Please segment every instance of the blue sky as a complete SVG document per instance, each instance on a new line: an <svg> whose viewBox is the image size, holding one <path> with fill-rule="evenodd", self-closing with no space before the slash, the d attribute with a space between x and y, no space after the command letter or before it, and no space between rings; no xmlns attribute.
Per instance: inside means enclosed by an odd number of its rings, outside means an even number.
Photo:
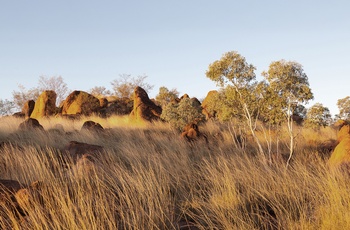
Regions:
<svg viewBox="0 0 350 230"><path fill-rule="evenodd" d="M209 64L221 58L222 54L229 51L237 51L246 58L247 62L256 66L257 77L261 80L261 72L268 69L269 63L282 59L296 61L303 65L315 97L308 106L318 102L328 107L333 115L338 112L336 104L337 100L350 95L350 24L350 1L273 0L221 1L194 0L160 1L151 0L147 1L84 1L4 0L0 0L0 99L11 99L13 90L18 90L17 83L29 88L37 86L39 76L62 76L70 89L88 90L95 86L104 86L111 89L111 81L118 78L119 74L148 75L147 82L155 86L150 97L157 95L160 86L177 89L182 94L204 98L209 90L216 89L215 83L206 78L205 73Z"/></svg>

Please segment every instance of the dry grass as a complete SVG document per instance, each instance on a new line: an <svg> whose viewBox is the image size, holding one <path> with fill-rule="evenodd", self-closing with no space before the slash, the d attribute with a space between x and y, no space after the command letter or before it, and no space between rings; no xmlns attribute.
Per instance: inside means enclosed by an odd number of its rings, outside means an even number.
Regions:
<svg viewBox="0 0 350 230"><path fill-rule="evenodd" d="M298 148L290 168L286 169L282 153L288 153L286 145L288 140L283 131L270 133L271 139L262 130L259 135L267 150L270 143L271 153L275 159L272 164L266 165L255 156L255 146L247 135L245 144L243 148L233 142L234 138L232 131L227 125L208 123L199 128L208 136L209 145L203 142L189 144L180 138L178 133L165 123L147 124L131 124L126 117L114 117L107 119L91 117L75 121L60 119L52 119L39 121L47 132L18 132L17 128L21 120L13 118L1 118L0 123L0 142L5 141L13 144L3 146L0 152L0 179L12 179L28 185L35 181L41 181L43 185L38 196L34 196L24 207L25 216L16 213L13 209L3 206L0 210L0 226L16 229L184 229L185 225L198 229L348 229L350 225L350 215L349 176L337 172L329 173L325 163L325 153L319 150L317 145L335 137L335 131L331 129L317 131L300 129L297 139ZM96 163L94 168L77 167L65 168L59 165L61 149L72 140L101 145L105 150ZM93 120L100 123L106 129L104 133L81 132L80 128L85 120ZM62 124L64 131L57 129L57 124Z"/></svg>

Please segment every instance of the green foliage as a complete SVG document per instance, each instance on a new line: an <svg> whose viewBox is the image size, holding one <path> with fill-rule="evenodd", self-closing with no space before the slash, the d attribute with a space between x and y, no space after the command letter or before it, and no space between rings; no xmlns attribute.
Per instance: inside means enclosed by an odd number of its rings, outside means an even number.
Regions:
<svg viewBox="0 0 350 230"><path fill-rule="evenodd" d="M200 120L204 119L204 115L202 113L202 109L200 105L197 100L187 98L183 98L179 103L170 103L164 107L161 116L162 119L168 122L174 127L179 130L182 130L184 126L185 126L189 123Z"/></svg>
<svg viewBox="0 0 350 230"><path fill-rule="evenodd" d="M175 88L170 90L167 88L163 86L159 88L159 92L155 99L156 99L157 102L163 107L169 103L173 101L179 97L179 93Z"/></svg>
<svg viewBox="0 0 350 230"><path fill-rule="evenodd" d="M238 94L236 90L231 86L227 86L226 88L222 88L218 93L212 100L212 102L209 107L212 110L217 112L217 116L219 120L224 122L227 121L231 120L233 117L238 118L242 118L242 106L238 99Z"/></svg>
<svg viewBox="0 0 350 230"><path fill-rule="evenodd" d="M274 114L280 118L281 120L283 115L287 123L288 129L288 133L290 138L289 151L290 149L289 157L287 161L287 167L294 152L295 144L295 135L293 129L293 121L292 117L295 111L299 104L303 103L307 103L309 100L313 99L313 95L309 86L308 78L304 71L302 67L299 63L291 61L280 60L271 63L268 71L262 73L269 85L269 89L268 91L273 99L275 108L273 110L278 112Z"/></svg>
<svg viewBox="0 0 350 230"><path fill-rule="evenodd" d="M133 95L134 88L138 86L144 89L148 94L150 90L152 90L154 86L144 82L147 77L146 75L142 75L135 78L128 74L121 74L118 79L116 79L111 82L115 95L120 98L131 98Z"/></svg>
<svg viewBox="0 0 350 230"><path fill-rule="evenodd" d="M272 115L276 117L275 119L279 120L283 119L289 121L292 115L295 115L295 112L302 103L306 103L310 100L313 99L313 95L309 86L308 77L304 72L302 67L299 63L290 61L280 60L271 63L267 72L263 72L262 74L268 82L268 88L267 93L269 100L270 108L273 108L273 113Z"/></svg>
<svg viewBox="0 0 350 230"><path fill-rule="evenodd" d="M255 68L253 65L247 63L244 57L239 54L235 51L231 51L224 54L221 59L210 64L206 76L210 79L216 82L219 86L224 87L226 86L225 91L225 107L230 109L224 113L231 114L244 119L258 147L260 155L264 157L264 152L260 143L260 141L257 137L255 132L260 108L262 104L263 96L261 93L261 84L256 82L256 77L254 72Z"/></svg>
<svg viewBox="0 0 350 230"><path fill-rule="evenodd" d="M255 80L255 67L252 65L247 63L244 57L239 54L239 53L235 51L231 51L224 54L221 59L216 61L209 65L209 67L205 75L210 79L216 82L219 86L223 87L229 83L233 84L235 87L240 88L245 87L251 83L251 81Z"/></svg>
<svg viewBox="0 0 350 230"><path fill-rule="evenodd" d="M294 104L303 103L313 99L313 95L309 86L308 78L304 71L302 67L299 63L291 61L280 60L271 63L267 72L263 72L262 75L266 78L272 90L279 96L283 99L282 102L284 102L281 106L285 108L289 106L287 105Z"/></svg>
<svg viewBox="0 0 350 230"><path fill-rule="evenodd" d="M305 126L308 127L315 129L318 129L322 126L323 127L329 126L332 121L331 115L329 110L326 106L325 108L321 103L316 103L316 104L309 108L306 115Z"/></svg>
<svg viewBox="0 0 350 230"><path fill-rule="evenodd" d="M339 118L342 119L346 120L350 119L350 96L347 96L347 97L340 99L337 102L337 106L339 110Z"/></svg>
<svg viewBox="0 0 350 230"><path fill-rule="evenodd" d="M216 109L220 111L221 120L228 120L233 117L241 118L245 118L250 121L254 115L255 116L261 103L260 102L261 97L260 92L256 90L258 85L255 79L254 66L246 62L245 58L235 51L231 51L224 54L221 59L216 61L209 65L206 75L208 78L216 82L222 89L219 95L221 102Z"/></svg>

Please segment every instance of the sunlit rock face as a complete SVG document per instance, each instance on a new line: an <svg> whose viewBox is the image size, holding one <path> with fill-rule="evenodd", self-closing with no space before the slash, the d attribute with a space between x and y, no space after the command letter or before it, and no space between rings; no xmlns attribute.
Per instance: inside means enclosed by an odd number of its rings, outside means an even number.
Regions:
<svg viewBox="0 0 350 230"><path fill-rule="evenodd" d="M83 91L73 91L66 99L63 103L62 106L62 115L84 115L88 116L99 111L100 107L100 103L99 99L92 95Z"/></svg>
<svg viewBox="0 0 350 230"><path fill-rule="evenodd" d="M53 116L56 112L56 99L57 95L54 91L50 90L48 90L41 93L41 94L36 101L34 107L33 111L30 116L32 118L39 119L45 117Z"/></svg>
<svg viewBox="0 0 350 230"><path fill-rule="evenodd" d="M131 119L135 120L136 121L151 121L159 119L160 115L161 115L162 111L161 107L156 105L153 101L149 99L148 95L145 90L140 87L136 87L134 90L134 104L133 109L130 115Z"/></svg>

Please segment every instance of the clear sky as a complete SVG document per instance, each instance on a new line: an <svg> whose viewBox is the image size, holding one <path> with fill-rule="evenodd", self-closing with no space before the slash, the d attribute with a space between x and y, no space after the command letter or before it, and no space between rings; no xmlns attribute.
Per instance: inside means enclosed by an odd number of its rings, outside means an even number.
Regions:
<svg viewBox="0 0 350 230"><path fill-rule="evenodd" d="M337 100L350 95L350 1L346 0L325 1L321 0L216 0L178 0L174 1L148 0L113 1L65 0L54 1L40 0L0 0L0 99L12 99L12 90L18 90L19 83L28 88L37 86L39 76L62 76L71 90L88 90L95 86L104 86L111 90L111 81L118 78L119 74L148 75L146 82L155 86L149 97L154 97L158 92L159 87L177 88L180 94L188 93L192 97L204 98L209 90L216 89L215 83L206 78L205 73L209 64L221 58L222 54L229 51L237 51L246 58L247 62L256 66L257 77L261 80L261 72L268 69L269 63L282 59L299 62L308 76L315 99L308 106L318 102L328 107L333 115L338 112L336 104Z"/></svg>

